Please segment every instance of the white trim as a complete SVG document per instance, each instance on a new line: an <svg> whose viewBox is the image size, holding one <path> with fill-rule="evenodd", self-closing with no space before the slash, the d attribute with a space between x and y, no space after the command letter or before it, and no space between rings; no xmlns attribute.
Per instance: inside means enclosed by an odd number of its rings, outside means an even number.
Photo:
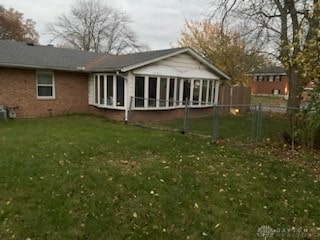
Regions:
<svg viewBox="0 0 320 240"><path fill-rule="evenodd" d="M206 98L205 101L207 105L209 101L209 93L210 87L209 86L211 81L207 80L206 79L206 84L207 88L206 93Z"/></svg>
<svg viewBox="0 0 320 240"><path fill-rule="evenodd" d="M169 107L170 95L170 77L167 77L166 86L166 98L167 102L166 100L166 105L164 106Z"/></svg>
<svg viewBox="0 0 320 240"><path fill-rule="evenodd" d="M176 106L162 107L158 108L154 107L149 107L145 108L141 107L134 107L131 109L136 110L153 110L157 111L160 110L165 110L182 109L186 107L183 105L180 106ZM215 105L211 103L212 104L200 105L192 105L194 106L189 105L190 108L195 108L193 109L202 108L207 108L212 107Z"/></svg>
<svg viewBox="0 0 320 240"><path fill-rule="evenodd" d="M173 106L175 107L177 104L177 91L178 83L177 85L178 79L179 78L174 78L174 87L173 92L174 90L173 99Z"/></svg>
<svg viewBox="0 0 320 240"><path fill-rule="evenodd" d="M189 103L193 106L194 106L193 101L194 87L194 81L196 80L192 79L191 78L190 85L190 90Z"/></svg>
<svg viewBox="0 0 320 240"><path fill-rule="evenodd" d="M198 101L198 105L202 105L202 99L203 85L203 79L200 80L199 92Z"/></svg>
<svg viewBox="0 0 320 240"><path fill-rule="evenodd" d="M219 96L219 88L220 82L216 80L212 82L216 83L214 85L215 87L214 90L215 88L214 95L215 93L214 98L215 96L214 101L213 103L216 104L218 104Z"/></svg>
<svg viewBox="0 0 320 240"><path fill-rule="evenodd" d="M117 107L117 103L116 105L117 101L117 75L114 74L113 77L113 100L112 105L113 107Z"/></svg>
<svg viewBox="0 0 320 240"><path fill-rule="evenodd" d="M161 102L160 95L160 79L161 79L158 75L156 85L156 99L160 99L157 101L156 102L156 107L159 108L160 106L160 100Z"/></svg>
<svg viewBox="0 0 320 240"><path fill-rule="evenodd" d="M108 97L107 94L107 74L104 74L104 106L107 106Z"/></svg>
<svg viewBox="0 0 320 240"><path fill-rule="evenodd" d="M182 106L183 104L182 105L183 99L184 85L184 83L185 79L180 79L179 95L179 101L178 106Z"/></svg>
<svg viewBox="0 0 320 240"><path fill-rule="evenodd" d="M149 95L149 76L145 76L144 79L145 80L144 87L144 107L147 108L148 108L149 102L148 103Z"/></svg>

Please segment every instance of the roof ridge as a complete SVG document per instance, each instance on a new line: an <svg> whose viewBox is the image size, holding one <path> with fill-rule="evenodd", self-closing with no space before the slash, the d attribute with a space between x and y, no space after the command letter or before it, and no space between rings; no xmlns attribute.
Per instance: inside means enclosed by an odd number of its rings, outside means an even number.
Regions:
<svg viewBox="0 0 320 240"><path fill-rule="evenodd" d="M189 48L187 47L177 47L175 48L170 48L162 49L154 50L144 51L132 53L125 54L119 55L113 55L116 56L127 56L137 54L145 54L159 52L171 51L175 51Z"/></svg>

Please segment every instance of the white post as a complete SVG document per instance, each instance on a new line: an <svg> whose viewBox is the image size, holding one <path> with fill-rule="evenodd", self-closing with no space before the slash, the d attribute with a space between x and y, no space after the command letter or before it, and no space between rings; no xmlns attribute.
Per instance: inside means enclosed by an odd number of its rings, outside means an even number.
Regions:
<svg viewBox="0 0 320 240"><path fill-rule="evenodd" d="M170 90L170 79L171 78L167 77L166 88L166 105L165 105L167 109L169 106L169 102L170 98L169 94Z"/></svg>
<svg viewBox="0 0 320 240"><path fill-rule="evenodd" d="M193 106L194 105L193 102L194 98L193 100L194 86L194 79L191 79L190 90L190 95L189 100L191 104L189 105Z"/></svg>
<svg viewBox="0 0 320 240"><path fill-rule="evenodd" d="M220 82L219 80L215 80L214 83L215 83L214 94L214 104L218 104L219 94L219 90Z"/></svg>
<svg viewBox="0 0 320 240"><path fill-rule="evenodd" d="M145 78L145 82L144 86L145 84L144 88L145 86L144 91L144 99L145 97L144 102L144 107L147 108L148 106L149 90L149 76L146 76Z"/></svg>
<svg viewBox="0 0 320 240"><path fill-rule="evenodd" d="M156 90L156 108L159 108L160 106L160 77L157 77Z"/></svg>

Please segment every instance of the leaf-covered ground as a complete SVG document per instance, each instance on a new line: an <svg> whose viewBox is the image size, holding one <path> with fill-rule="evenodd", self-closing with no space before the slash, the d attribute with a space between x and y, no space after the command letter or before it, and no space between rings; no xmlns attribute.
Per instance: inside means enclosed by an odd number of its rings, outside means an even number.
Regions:
<svg viewBox="0 0 320 240"><path fill-rule="evenodd" d="M306 164L310 156L314 156L313 162L318 161L315 154L297 154L291 159L276 155L267 148L254 148L236 147L228 143L213 144L209 139L198 137L138 128L108 121L99 117L74 115L63 117L41 119L19 120L0 123L0 239L177 239L264 239L263 234L268 234L269 239L288 239L292 237L303 239L315 239L319 237L320 217L320 200L319 173Z"/></svg>

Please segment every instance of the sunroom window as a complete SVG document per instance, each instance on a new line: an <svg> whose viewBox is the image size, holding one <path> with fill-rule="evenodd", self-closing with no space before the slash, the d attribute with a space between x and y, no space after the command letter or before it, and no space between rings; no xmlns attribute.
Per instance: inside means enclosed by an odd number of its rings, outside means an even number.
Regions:
<svg viewBox="0 0 320 240"><path fill-rule="evenodd" d="M145 89L144 91L145 85L145 77L138 76L136 77L135 78L135 107L144 107L144 97Z"/></svg>
<svg viewBox="0 0 320 240"><path fill-rule="evenodd" d="M214 95L215 91L214 86L216 82L215 80L203 79L184 79L169 77L143 76L135 76L135 102L134 106L137 108L148 108L152 109L171 108L183 106L188 98L190 104L195 107L200 106L205 106L212 105L214 101Z"/></svg>
<svg viewBox="0 0 320 240"><path fill-rule="evenodd" d="M101 107L123 107L124 105L124 87L125 83L123 77L109 74L97 74L95 75L94 76L94 82L95 104Z"/></svg>

